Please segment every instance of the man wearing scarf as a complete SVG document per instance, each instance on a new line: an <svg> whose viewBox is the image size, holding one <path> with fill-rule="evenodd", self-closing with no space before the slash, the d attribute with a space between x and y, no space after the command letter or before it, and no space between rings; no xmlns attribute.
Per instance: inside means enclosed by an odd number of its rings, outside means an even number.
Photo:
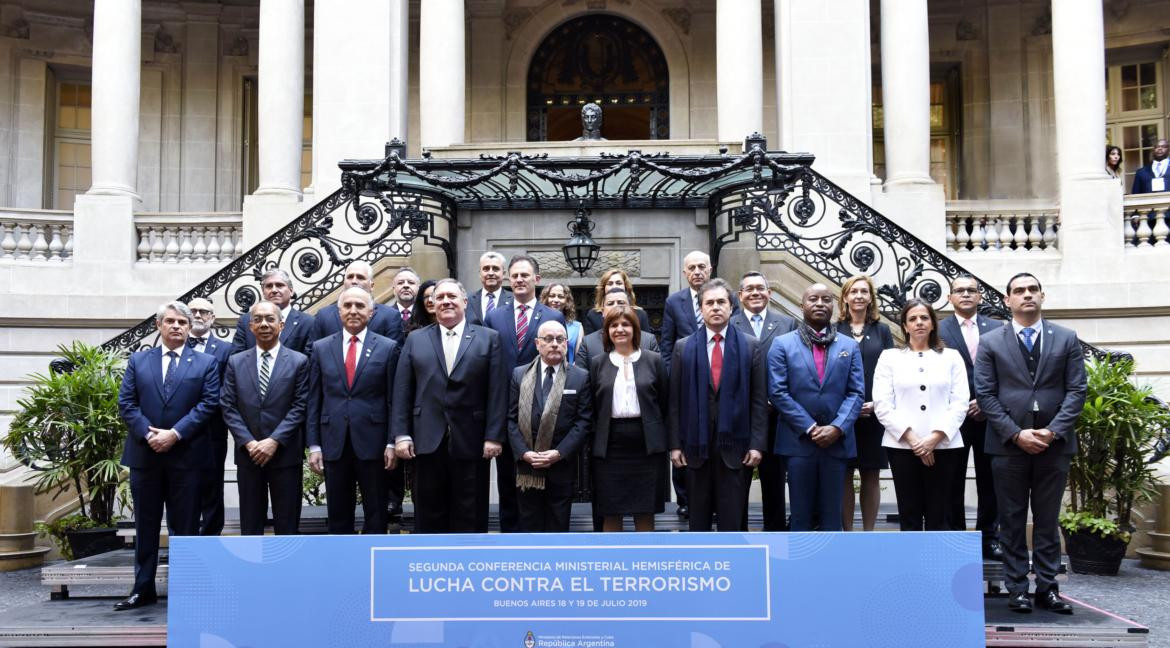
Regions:
<svg viewBox="0 0 1170 648"><path fill-rule="evenodd" d="M723 279L711 279L700 288L698 295L704 326L675 344L671 366L671 409L668 423L671 445L671 461L675 468L684 469L690 508L689 527L690 531L711 531L713 514L719 531L740 531L744 527L747 499L754 467L762 461L767 435L768 408L767 397L767 375L759 340L728 325L732 310L731 287Z"/></svg>
<svg viewBox="0 0 1170 648"><path fill-rule="evenodd" d="M803 319L797 329L775 340L767 355L770 401L779 413L775 452L787 458L792 531L811 531L817 519L821 531L840 531L844 480L848 460L856 456L853 428L864 399L864 377L859 346L853 339L837 336L835 327L831 326L834 297L824 284L814 284L804 291L801 303Z"/></svg>
<svg viewBox="0 0 1170 648"><path fill-rule="evenodd" d="M511 449L516 463L516 482L520 532L569 531L576 465L572 459L590 432L592 410L588 371L565 362L567 335L563 324L547 319L538 329L535 339L538 357L512 371L508 428Z"/></svg>

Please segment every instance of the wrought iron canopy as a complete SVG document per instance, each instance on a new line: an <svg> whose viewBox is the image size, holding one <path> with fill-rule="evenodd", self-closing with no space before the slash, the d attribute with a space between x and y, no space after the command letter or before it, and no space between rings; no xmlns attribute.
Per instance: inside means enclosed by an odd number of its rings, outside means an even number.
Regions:
<svg viewBox="0 0 1170 648"><path fill-rule="evenodd" d="M515 152L500 156L481 155L478 159L434 159L425 154L423 159L406 160L404 144L396 140L387 144L385 160L342 160L343 184L357 195L374 196L388 192L437 191L452 199L459 208L487 210L502 209L575 209L582 204L588 208L707 209L711 197L729 188L748 185L762 188L781 187L814 162L813 154L766 151L766 139L757 133L745 139L743 153L730 154L723 148L718 155L684 156L631 150L624 154L603 153L596 157L552 158L546 154L528 155Z"/></svg>

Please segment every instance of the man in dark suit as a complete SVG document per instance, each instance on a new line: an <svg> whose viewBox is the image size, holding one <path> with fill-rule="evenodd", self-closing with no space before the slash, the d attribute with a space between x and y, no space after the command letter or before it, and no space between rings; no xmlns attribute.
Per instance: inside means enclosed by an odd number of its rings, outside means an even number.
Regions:
<svg viewBox="0 0 1170 648"><path fill-rule="evenodd" d="M979 407L989 421L984 450L992 456L992 468L997 498L1009 609L1029 613L1034 605L1029 599L1027 525L1030 502L1032 522L1032 569L1036 576L1035 607L1071 615L1072 606L1060 597L1055 579L1060 563L1060 540L1058 518L1072 455L1077 451L1075 426L1084 405L1087 389L1083 352L1075 333L1041 318L1044 295L1039 281L1031 274L1021 272L1008 281L1005 301L1012 314L1012 322L981 337L975 365L975 384Z"/></svg>
<svg viewBox="0 0 1170 648"><path fill-rule="evenodd" d="M280 346L279 337L282 326L279 308L271 302L262 301L250 307L250 328L257 343L253 351L240 353L230 359L221 391L220 402L225 422L234 439L242 535L263 535L267 517L269 495L272 503L273 528L276 535L293 535L298 533L301 507L302 464L304 447L304 427L309 389L309 369L307 356Z"/></svg>
<svg viewBox="0 0 1170 648"><path fill-rule="evenodd" d="M962 467L956 474L958 481L952 487L952 499L948 523L951 529L966 530L965 500L968 448L973 452L977 492L976 529L981 532L984 559L1002 560L1003 554L998 538L997 505L991 468L991 456L984 452L986 420L979 408L974 385L974 362L981 336L1000 327L1004 324L978 314L978 307L981 302L978 281L970 275L961 275L951 282L949 300L955 311L955 316L940 319L939 334L946 346L957 350L965 363L971 397L966 417L960 429L964 443Z"/></svg>
<svg viewBox="0 0 1170 648"><path fill-rule="evenodd" d="M698 328L702 318L698 300L698 291L710 278L712 268L709 255L697 250L689 253L684 257L683 268L688 287L671 294L665 302L660 339L661 353L665 368L669 372L673 349L677 341L694 333ZM686 518L689 513L685 471L678 468L672 468L672 481L676 495L677 512L680 517Z"/></svg>
<svg viewBox="0 0 1170 648"><path fill-rule="evenodd" d="M599 329L590 333L583 338L575 356L574 364L579 367L588 371L591 358L605 353L601 329ZM624 287L615 287L607 290L603 304L602 317L614 309L624 307L629 307L629 299ZM654 336L647 331L642 331L640 338L640 349L659 352L659 345Z"/></svg>
<svg viewBox="0 0 1170 648"><path fill-rule="evenodd" d="M405 338L404 328L399 310L391 306L375 302L374 309L366 328L372 332L394 340L401 347ZM397 523L400 519L405 491L405 471L401 465L397 465L387 472L383 483L387 491L384 497L388 506L388 519ZM318 340L341 331L343 327L337 303L326 305L314 316L313 340ZM360 287L373 295L373 269L367 261L357 260L350 263L345 272L343 288Z"/></svg>
<svg viewBox="0 0 1170 648"><path fill-rule="evenodd" d="M1132 194L1150 193L1167 191L1166 177L1170 162L1167 158L1170 151L1170 143L1165 139L1159 139L1153 149L1151 163L1139 168L1135 173L1134 179L1131 190Z"/></svg>
<svg viewBox="0 0 1170 648"><path fill-rule="evenodd" d="M395 299L391 307L397 311L401 320L404 331L410 332L411 328L411 318L415 301L418 295L418 291L421 281L419 276L412 268L404 266L395 273L393 280L393 287Z"/></svg>
<svg viewBox="0 0 1170 648"><path fill-rule="evenodd" d="M282 346L308 355L308 348L313 341L314 320L312 316L291 306L293 295L290 276L284 271L279 269L271 269L263 274L261 280L261 291L264 299L273 302L281 309L284 326L280 340ZM245 313L239 319L232 341L232 354L251 348L256 344L249 327L249 315Z"/></svg>
<svg viewBox="0 0 1170 648"><path fill-rule="evenodd" d="M759 340L729 325L731 310L731 286L721 279L713 279L700 288L699 297L705 325L694 334L680 340L674 349L670 379L670 412L668 420L672 464L686 472L690 508L689 527L690 531L711 531L713 515L718 515L718 531L740 531L746 523L747 499L754 469L762 460L766 442L768 417L767 374Z"/></svg>
<svg viewBox="0 0 1170 648"><path fill-rule="evenodd" d="M479 276L482 288L472 293L468 298L466 313L467 321L472 324L483 325L487 314L498 307L510 307L510 293L503 288L502 284L505 273L506 258L501 254L493 251L489 251L480 256L479 263Z"/></svg>
<svg viewBox="0 0 1170 648"><path fill-rule="evenodd" d="M401 346L405 338L401 316L398 310L385 304L375 303L374 311L367 326L370 331L394 340ZM327 305L318 311L314 317L313 341L341 331L343 327L337 303ZM343 289L355 286L362 287L373 295L373 269L367 261L357 260L350 263L345 270Z"/></svg>
<svg viewBox="0 0 1170 648"><path fill-rule="evenodd" d="M558 322L547 320L537 330L536 344L539 356L528 365L515 368L512 373L508 422L511 449L516 463L520 532L568 532L576 473L575 457L589 434L592 421L591 391L588 371L564 362L568 342L565 327Z"/></svg>
<svg viewBox="0 0 1170 648"><path fill-rule="evenodd" d="M500 335L492 329L465 322L466 292L460 283L450 278L438 281L431 296L436 306L436 322L407 337L394 381L393 428L397 434L395 452L400 459L414 460L412 494L415 505L415 531L419 533L487 532L488 515L489 460L499 455L506 432L508 370L502 360Z"/></svg>
<svg viewBox="0 0 1170 648"><path fill-rule="evenodd" d="M796 329L797 324L795 319L769 307L771 294L766 277L761 273L753 271L744 274L739 285L739 299L743 309L731 317L731 324L740 331L759 339L761 352L765 358L775 338ZM783 457L774 453L777 422L777 411L769 404L766 450L758 467L764 526L764 531L785 531L787 526L785 485L786 469Z"/></svg>
<svg viewBox="0 0 1170 648"><path fill-rule="evenodd" d="M216 536L222 532L224 524L224 468L227 451L227 430L219 407L216 407L208 421L207 432L212 449L212 459L201 481L201 502L199 535ZM187 339L188 347L215 357L221 384L231 351L229 343L214 337L211 333L215 320L213 303L203 298L194 298L187 304L192 314L191 332Z"/></svg>
<svg viewBox="0 0 1170 648"><path fill-rule="evenodd" d="M328 526L330 534L350 534L354 533L355 485L361 491L363 512L363 533L385 533L387 529L387 504L384 500L386 472L395 467L390 428L392 387L400 349L396 342L368 330L367 325L373 310L373 298L364 288L352 287L341 292L338 302L344 330L314 342L309 364L309 392L307 412L307 434L310 470L326 476Z"/></svg>
<svg viewBox="0 0 1170 648"><path fill-rule="evenodd" d="M558 311L538 302L536 297L540 276L537 260L527 255L516 255L509 261L508 272L512 293L511 308L498 308L487 314L485 326L496 331L500 337L501 358L507 371L530 364L537 355L535 340L538 327L546 321L556 321L564 325L563 315ZM500 515L500 530L505 533L517 531L519 511L516 499L515 466L506 436L500 458L495 461Z"/></svg>
<svg viewBox="0 0 1170 648"><path fill-rule="evenodd" d="M130 468L130 486L135 518L135 579L130 596L114 605L115 610L127 610L155 603L158 599L155 584L161 523L165 504L169 533L173 536L198 534L201 478L211 462L211 449L206 430L208 419L218 407L219 371L214 357L188 349L186 342L193 319L186 304L176 301L164 304L157 310L156 323L160 333L160 346L133 354L128 362L118 397L119 412L129 431L120 463Z"/></svg>
<svg viewBox="0 0 1170 648"><path fill-rule="evenodd" d="M814 284L804 291L801 304L803 320L797 330L776 338L768 353L770 401L779 413L775 452L786 457L791 510L790 527L792 531L813 531L814 514L822 531L840 531L842 527L843 487L848 461L857 455L853 428L864 399L864 376L859 345L850 338L839 336L831 321L835 297L824 284Z"/></svg>

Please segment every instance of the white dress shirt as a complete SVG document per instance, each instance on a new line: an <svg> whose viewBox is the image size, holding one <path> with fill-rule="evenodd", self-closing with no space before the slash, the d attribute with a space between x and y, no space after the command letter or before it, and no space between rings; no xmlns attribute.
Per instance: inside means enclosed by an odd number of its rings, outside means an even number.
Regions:
<svg viewBox="0 0 1170 648"><path fill-rule="evenodd" d="M722 336L719 344L721 352L725 352L727 324L720 331L713 331L708 327L704 326L704 331L706 332L707 342L707 352L709 365L710 367L711 360L716 343L714 340L714 336L718 334Z"/></svg>
<svg viewBox="0 0 1170 648"><path fill-rule="evenodd" d="M176 370L178 367L178 362L181 362L184 351L188 348L185 342L175 349L170 349L163 344L161 348L161 371L160 375L165 383L169 365L171 360L167 355L168 351L173 351L177 354L176 363Z"/></svg>
<svg viewBox="0 0 1170 648"><path fill-rule="evenodd" d="M521 304L517 301L514 301L513 306L513 312L514 322L519 320L520 306L525 306L525 315L529 321L529 325L531 325L531 320L533 311L539 302L534 298L527 303Z"/></svg>
<svg viewBox="0 0 1170 648"><path fill-rule="evenodd" d="M269 366L269 372L270 378L275 367L275 363L281 346L278 341L273 347L273 348L267 351L270 355ZM257 373L258 377L261 373L261 368L263 364L263 360L262 356L265 351L257 345L255 348L255 353Z"/></svg>
<svg viewBox="0 0 1170 648"><path fill-rule="evenodd" d="M883 447L910 449L910 444L902 438L909 429L916 437L925 438L936 430L944 433L945 438L934 447L938 450L963 447L963 440L959 430L966 416L970 398L965 365L957 350L947 348L940 352L929 350L921 352L904 349L889 349L882 352L875 369L873 384L873 398L875 414L885 429L882 443Z"/></svg>
<svg viewBox="0 0 1170 648"><path fill-rule="evenodd" d="M640 359L640 349L629 356L623 356L616 351L609 352L609 361L618 368L614 383L611 413L611 418L637 418L641 416L640 407L637 392L634 364Z"/></svg>
<svg viewBox="0 0 1170 648"><path fill-rule="evenodd" d="M502 294L502 287L493 292L481 289L481 299L480 303L481 313L480 312L481 318L486 318L489 311L488 306L489 302L488 298L489 294L493 296L492 307L499 307Z"/></svg>

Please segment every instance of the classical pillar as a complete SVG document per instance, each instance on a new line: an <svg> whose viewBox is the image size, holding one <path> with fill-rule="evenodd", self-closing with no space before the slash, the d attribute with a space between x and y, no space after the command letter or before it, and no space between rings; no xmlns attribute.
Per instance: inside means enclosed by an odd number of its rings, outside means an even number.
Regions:
<svg viewBox="0 0 1170 648"><path fill-rule="evenodd" d="M304 109L304 0L261 0L259 16L258 88L259 181L255 194L301 196L301 163Z"/></svg>
<svg viewBox="0 0 1170 648"><path fill-rule="evenodd" d="M389 120L390 136L408 143L409 103L409 0L388 0L389 8L389 27L388 31L390 50L388 83L389 87Z"/></svg>
<svg viewBox="0 0 1170 648"><path fill-rule="evenodd" d="M128 196L140 201L136 187L139 126L141 51L141 0L96 0L94 7L92 82L92 125L91 146L92 184L88 194Z"/></svg>
<svg viewBox="0 0 1170 648"><path fill-rule="evenodd" d="M421 147L439 147L463 142L465 138L465 92L466 76L464 0L428 0L420 4L420 44L419 49L420 113Z"/></svg>
<svg viewBox="0 0 1170 648"><path fill-rule="evenodd" d="M720 141L740 142L751 133L763 131L763 76L762 13L760 0L718 0L716 7L717 134Z"/></svg>
<svg viewBox="0 0 1170 648"><path fill-rule="evenodd" d="M881 0L880 10L881 40L882 94L886 177L885 184L887 190L907 186L933 183L930 173L930 93L928 20L926 0Z"/></svg>
<svg viewBox="0 0 1170 648"><path fill-rule="evenodd" d="M1067 180L1102 178L1106 176L1102 156L1105 121L1105 79L1103 9L1099 0L1054 0L1051 4L1054 89L1058 168L1062 185Z"/></svg>

